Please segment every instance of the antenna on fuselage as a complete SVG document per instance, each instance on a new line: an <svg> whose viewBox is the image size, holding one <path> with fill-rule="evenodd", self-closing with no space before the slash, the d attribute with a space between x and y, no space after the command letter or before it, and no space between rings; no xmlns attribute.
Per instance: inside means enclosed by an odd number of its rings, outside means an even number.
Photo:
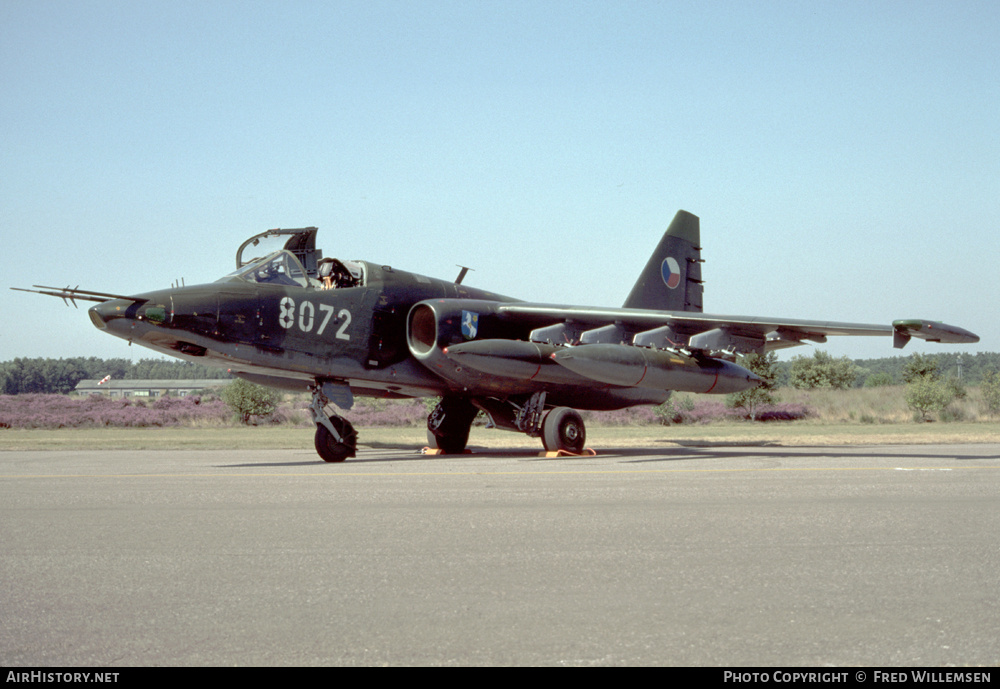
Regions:
<svg viewBox="0 0 1000 689"><path fill-rule="evenodd" d="M458 276L455 280L455 284L461 284L464 278L470 269L470 268L456 264L461 270Z"/></svg>

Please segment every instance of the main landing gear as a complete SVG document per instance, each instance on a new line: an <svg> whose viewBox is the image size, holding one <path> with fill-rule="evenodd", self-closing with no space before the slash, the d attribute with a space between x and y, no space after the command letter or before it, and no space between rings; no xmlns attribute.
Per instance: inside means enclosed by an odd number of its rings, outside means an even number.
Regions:
<svg viewBox="0 0 1000 689"><path fill-rule="evenodd" d="M317 452L325 462L342 462L349 457L356 457L357 433L348 420L336 414L331 415L327 413L325 408L330 402L324 393L322 385L311 386L313 397L309 408L317 427L315 438L315 447Z"/></svg>
<svg viewBox="0 0 1000 689"><path fill-rule="evenodd" d="M544 447L549 452L563 451L575 454L581 454L585 447L586 434L584 422L580 414L576 410L566 407L558 407L547 412L542 422L541 433Z"/></svg>
<svg viewBox="0 0 1000 689"><path fill-rule="evenodd" d="M546 408L544 391L519 400L478 399L474 401L464 398L444 397L428 417L427 437L430 446L446 454L460 454L466 447L472 422L480 408L488 414L491 426L524 433L532 437L541 438L545 449L550 452L564 451L573 454L580 454L585 450L586 431L584 422L578 411L567 407Z"/></svg>
<svg viewBox="0 0 1000 689"><path fill-rule="evenodd" d="M443 397L428 417L427 430L428 445L445 454L459 454L465 450L473 421L480 409L486 412L493 426L520 432L541 439L546 450L550 452L562 451L573 454L582 454L585 448L586 432L584 422L578 411L567 407L546 408L544 391L517 400L479 399L473 400L461 397ZM315 446L318 454L325 462L342 462L356 456L357 432L346 418L326 412L331 396L339 407L350 408L353 402L349 387L332 381L311 386L312 401L309 407L316 425Z"/></svg>
<svg viewBox="0 0 1000 689"><path fill-rule="evenodd" d="M445 454L458 454L464 451L466 447L472 423L479 410L468 400L463 398L443 397L428 417L427 438L430 447L439 450Z"/></svg>

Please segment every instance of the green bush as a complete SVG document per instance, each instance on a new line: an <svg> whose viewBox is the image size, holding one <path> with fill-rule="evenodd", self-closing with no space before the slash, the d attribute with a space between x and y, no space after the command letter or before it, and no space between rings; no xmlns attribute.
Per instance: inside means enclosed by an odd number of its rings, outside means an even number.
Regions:
<svg viewBox="0 0 1000 689"><path fill-rule="evenodd" d="M241 379L236 379L222 390L221 395L222 400L233 410L242 423L250 426L252 417L260 418L273 414L281 398L278 391L248 382Z"/></svg>
<svg viewBox="0 0 1000 689"><path fill-rule="evenodd" d="M994 371L988 371L983 377L981 388L983 399L983 404L986 412L991 415L996 415L1000 414L1000 372Z"/></svg>
<svg viewBox="0 0 1000 689"><path fill-rule="evenodd" d="M760 406L774 404L775 398L772 392L776 386L777 374L776 370L777 356L773 351L765 355L750 353L741 358L740 364L759 376L763 381L759 386L728 395L727 404L732 408L742 408L747 410L751 421L755 421L757 412Z"/></svg>
<svg viewBox="0 0 1000 689"><path fill-rule="evenodd" d="M834 359L830 354L816 349L812 357L800 356L794 357L791 364L790 381L791 386L798 389L821 388L847 389L852 387L861 370L853 362L846 357Z"/></svg>
<svg viewBox="0 0 1000 689"><path fill-rule="evenodd" d="M895 385L896 382L891 374L887 372L880 372L869 375L865 380L864 387L868 388L877 387L885 387Z"/></svg>
<svg viewBox="0 0 1000 689"><path fill-rule="evenodd" d="M929 355L925 355L918 353L914 353L907 361L904 367L903 374L904 382L911 383L921 379L937 380L939 377L939 364L937 360Z"/></svg>
<svg viewBox="0 0 1000 689"><path fill-rule="evenodd" d="M952 401L953 395L944 385L928 377L922 377L915 380L907 386L905 397L907 405L919 415L920 420L927 421L933 412L940 412Z"/></svg>

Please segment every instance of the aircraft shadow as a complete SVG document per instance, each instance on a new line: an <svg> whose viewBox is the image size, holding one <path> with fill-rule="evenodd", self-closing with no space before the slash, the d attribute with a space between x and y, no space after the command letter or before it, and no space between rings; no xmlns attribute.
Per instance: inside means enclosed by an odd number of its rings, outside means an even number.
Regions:
<svg viewBox="0 0 1000 689"><path fill-rule="evenodd" d="M489 459L514 459L533 462L565 463L569 461L584 462L593 459L616 459L627 464L692 461L708 459L742 459L749 456L765 459L791 461L801 459L865 457L888 459L918 459L964 461L998 460L1000 454L992 453L965 455L943 452L882 452L870 447L861 452L841 450L830 446L797 446L793 448L770 448L759 446L637 448L597 448L597 457L583 456L545 457L537 451L522 448L498 449L475 447L463 455L427 455L412 446L385 445L379 444L360 448L358 457L330 466L341 466L364 463L386 463L454 459L459 457ZM216 465L216 468L248 468L310 466L326 466L326 462L317 458L304 461L288 462L247 462L232 464ZM379 456L368 456L372 450L380 452ZM305 454L312 454L310 450L301 450Z"/></svg>

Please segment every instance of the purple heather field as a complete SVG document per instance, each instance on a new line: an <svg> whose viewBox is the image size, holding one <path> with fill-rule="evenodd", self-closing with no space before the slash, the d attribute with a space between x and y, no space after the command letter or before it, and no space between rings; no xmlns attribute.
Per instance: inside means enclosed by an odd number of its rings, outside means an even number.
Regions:
<svg viewBox="0 0 1000 689"><path fill-rule="evenodd" d="M100 395L77 397L54 394L25 394L21 395L0 395L0 428L53 429L60 428L218 426L238 424L233 414L220 399L195 396L149 398L110 398ZM607 412L582 412L589 425L636 426L663 424L704 424L723 421L739 421L748 419L747 410L727 407L723 401L698 401L681 406L639 407ZM375 400L359 399L352 410L341 413L357 427L374 427L423 426L429 409L423 400ZM281 404L273 415L259 420L260 424L283 424L306 427L312 426L307 401L300 399ZM790 421L810 416L810 410L801 404L777 404L758 407L757 421Z"/></svg>
<svg viewBox="0 0 1000 689"><path fill-rule="evenodd" d="M203 425L220 425L229 423L232 412L221 400L203 401L197 396L177 398L165 397L153 399L129 398L111 398L100 395L77 397L53 394L0 395L0 428L36 428L157 427Z"/></svg>

